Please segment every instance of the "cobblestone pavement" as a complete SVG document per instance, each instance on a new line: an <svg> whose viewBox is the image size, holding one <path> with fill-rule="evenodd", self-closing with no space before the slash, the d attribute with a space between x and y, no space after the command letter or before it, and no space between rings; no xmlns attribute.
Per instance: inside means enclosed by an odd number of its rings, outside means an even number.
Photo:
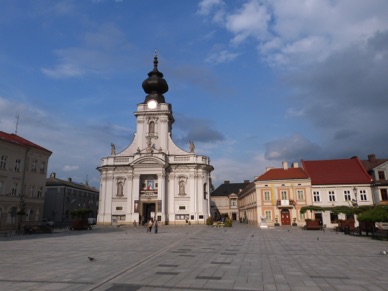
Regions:
<svg viewBox="0 0 388 291"><path fill-rule="evenodd" d="M381 255L380 251L388 251L388 242L373 240L367 237L357 237L331 231L306 231L298 227L261 229L236 222L232 228L215 228L208 226L160 226L158 234L146 232L146 228L112 227L97 227L90 231L56 231L51 234L38 234L0 238L0 290L108 290L112 291L131 290L272 290L388 290L388 255ZM95 258L91 262L88 257Z"/></svg>

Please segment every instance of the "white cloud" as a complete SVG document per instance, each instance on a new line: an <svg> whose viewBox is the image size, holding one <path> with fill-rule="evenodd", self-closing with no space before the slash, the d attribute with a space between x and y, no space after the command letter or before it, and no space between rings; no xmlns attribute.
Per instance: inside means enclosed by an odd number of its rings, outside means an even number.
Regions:
<svg viewBox="0 0 388 291"><path fill-rule="evenodd" d="M239 9L229 11L217 1L217 5L213 5L202 16L213 17L217 12L222 10L224 15L220 24L231 33L231 43L238 46L251 39L257 42L257 48L262 58L272 65L291 66L321 62L335 52L350 46L361 46L378 31L388 30L388 19L385 14L388 9L388 2L383 0L361 1L362 0L326 1L297 0L281 1L264 1L251 0L243 2Z"/></svg>
<svg viewBox="0 0 388 291"><path fill-rule="evenodd" d="M239 44L245 40L249 37L253 37L259 40L267 37L268 23L271 17L267 10L265 6L261 5L256 1L250 1L245 3L241 9L235 13L227 16L225 25L226 29L234 34L232 41L233 44Z"/></svg>
<svg viewBox="0 0 388 291"><path fill-rule="evenodd" d="M209 14L214 8L223 4L223 1L219 0L202 0L198 5L198 9L197 13L200 15L204 15L205 16Z"/></svg>
<svg viewBox="0 0 388 291"><path fill-rule="evenodd" d="M78 169L81 167L77 166L65 165L63 168L63 171L67 172L79 170Z"/></svg>
<svg viewBox="0 0 388 291"><path fill-rule="evenodd" d="M240 54L236 53L232 53L226 50L224 50L214 53L207 57L205 61L209 63L214 64L227 63L232 61Z"/></svg>

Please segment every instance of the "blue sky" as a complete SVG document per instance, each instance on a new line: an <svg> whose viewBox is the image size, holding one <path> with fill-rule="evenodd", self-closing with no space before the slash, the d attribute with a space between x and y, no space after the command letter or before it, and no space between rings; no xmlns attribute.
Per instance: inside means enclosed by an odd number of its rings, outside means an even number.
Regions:
<svg viewBox="0 0 388 291"><path fill-rule="evenodd" d="M143 102L146 95L140 86L153 66L154 49L158 51L159 67L170 87L164 98L172 105L175 122L173 126L173 140L183 149L189 150L189 140L194 140L197 154L209 156L215 169L212 175L215 188L224 181L241 182L262 174L268 166L280 167L282 161L292 162L301 160L347 158L357 155L362 159L374 152L378 158L388 158L388 0L307 1L224 1L218 0L188 1L172 0L160 1L92 0L88 1L0 0L0 130L14 134L16 127L16 115L19 115L18 134L52 151L48 172L57 172L57 177L65 179L71 177L76 181L99 185L99 174L96 169L102 157L109 155L112 142L120 152L132 142L135 126L136 104Z"/></svg>

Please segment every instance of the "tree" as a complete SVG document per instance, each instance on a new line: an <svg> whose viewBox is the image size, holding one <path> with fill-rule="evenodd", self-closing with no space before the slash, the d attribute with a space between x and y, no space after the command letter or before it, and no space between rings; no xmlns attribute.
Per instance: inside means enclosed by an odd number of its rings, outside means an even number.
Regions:
<svg viewBox="0 0 388 291"><path fill-rule="evenodd" d="M359 214L357 218L360 221L379 222L388 222L388 206L384 205L379 205L381 206L376 206L365 211Z"/></svg>

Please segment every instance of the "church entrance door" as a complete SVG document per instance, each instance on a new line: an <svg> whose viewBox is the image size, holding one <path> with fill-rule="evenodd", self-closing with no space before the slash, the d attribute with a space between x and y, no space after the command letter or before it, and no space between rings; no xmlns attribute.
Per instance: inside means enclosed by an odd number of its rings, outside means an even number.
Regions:
<svg viewBox="0 0 388 291"><path fill-rule="evenodd" d="M143 211L142 218L143 216L146 223L150 218L154 219L156 214L155 212L156 206L155 208L155 203L143 203L143 206L142 213Z"/></svg>

